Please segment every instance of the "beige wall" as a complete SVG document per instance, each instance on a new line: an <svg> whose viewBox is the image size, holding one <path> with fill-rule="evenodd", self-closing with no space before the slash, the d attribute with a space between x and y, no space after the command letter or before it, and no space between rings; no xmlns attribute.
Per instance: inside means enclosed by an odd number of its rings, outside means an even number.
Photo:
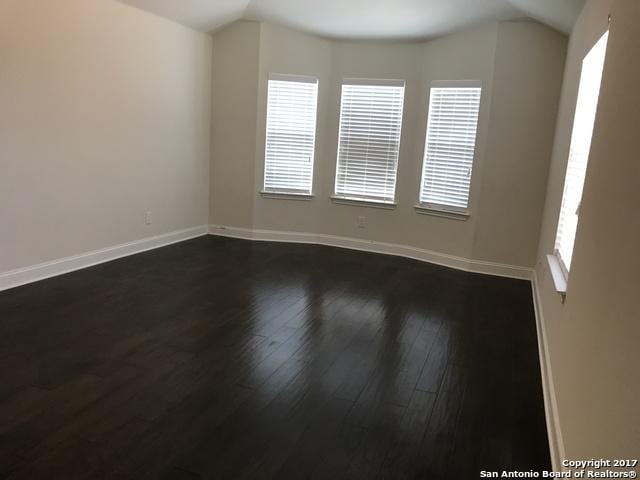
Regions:
<svg viewBox="0 0 640 480"><path fill-rule="evenodd" d="M246 22L242 21L224 29L216 34L216 40L213 44L212 105L211 161L210 196L209 214L211 219L215 218L218 223L250 228L253 221L253 200L256 189L253 181L255 165L256 146L255 139L260 36L261 24L254 22Z"/></svg>
<svg viewBox="0 0 640 480"><path fill-rule="evenodd" d="M472 257L483 259L500 258L503 263L533 266L536 260L539 233L545 196L549 162L559 99L562 70L566 54L566 37L551 32L545 27L535 22L502 22L499 29L494 72L493 92L488 137L483 170L485 176L479 186L478 218Z"/></svg>
<svg viewBox="0 0 640 480"><path fill-rule="evenodd" d="M314 206L309 202L269 199L264 199L256 193L263 188L265 135L268 77L270 72L315 76L319 78L318 108L314 173L314 193L319 194L321 189L320 184L331 174L324 159L330 154L326 149L329 145L327 124L329 105L331 77L332 45L329 41L268 24L262 23L261 28L260 55L258 78L257 102L254 106L254 114L257 110L257 121L255 133L257 146L254 158L254 188L251 193L253 201L254 221L252 228L310 232L320 231L323 220L320 212L308 207ZM320 194L313 204L321 198Z"/></svg>
<svg viewBox="0 0 640 480"><path fill-rule="evenodd" d="M540 255L536 270L566 458L637 458L640 451L640 384L637 379L640 362L640 302L639 257L640 218L637 207L640 203L638 145L640 101L636 86L640 83L640 37L637 32L640 21L640 3L634 0L592 0L587 3L571 37L553 155L544 220L540 240ZM563 186L582 58L607 28L607 17L611 12L612 20L602 85L566 300L564 306L555 290L543 255L552 252Z"/></svg>
<svg viewBox="0 0 640 480"><path fill-rule="evenodd" d="M226 179L225 189L212 188L211 224L270 230L318 233L407 245L468 258L529 267L535 264L538 234L567 38L535 22L494 23L429 42L377 42L331 41L263 23L239 22L214 36L214 84L227 78L226 70L245 72L248 78L239 79L235 90L215 93L224 97L222 105L214 103L214 151L212 176ZM406 93L397 185L397 210L335 204L330 199L334 185L339 115L340 84L345 77L406 79ZM471 195L471 217L465 222L417 214L412 207L417 203L427 116L427 92L431 80L481 79L484 86L481 108L477 151ZM261 188L264 163L264 138L268 76L270 72L314 75L320 79L318 126L313 187L315 198L309 202L262 198L258 193ZM245 124L232 129L222 123L238 104L242 105ZM226 145L216 145L216 136L231 145L242 145L242 153L228 152ZM247 31L253 31L249 55L243 41L231 42L230 38L244 38ZM248 77L257 53L259 57L256 81ZM358 216L366 216L366 228L357 228ZM248 99L254 101L253 112L257 112L257 124L253 120ZM253 166L245 163L252 150L254 154ZM500 135L503 127L510 128L510 136ZM221 66L217 60L220 55L226 60ZM247 207L247 195L252 197L252 204ZM235 171L231 178L227 173L231 167ZM256 33L260 36L259 47L255 41ZM241 202L232 202L241 193ZM497 84L501 94L494 94Z"/></svg>
<svg viewBox="0 0 640 480"><path fill-rule="evenodd" d="M207 219L209 162L211 63L211 38L120 3L100 0L2 0L0 10L0 272L206 223ZM152 211L152 225L145 225L145 211Z"/></svg>
<svg viewBox="0 0 640 480"><path fill-rule="evenodd" d="M482 200L480 191L485 171L489 123L494 87L494 70L499 24L493 23L482 28L463 32L430 42L425 45L422 66L422 77L419 87L419 99L416 103L420 108L419 119L415 127L417 131L413 154L408 163L411 168L405 168L404 178L406 203L407 207L403 213L407 231L411 231L416 227L418 238L429 239L430 249L467 258L474 258L473 245ZM428 87L433 80L474 79L482 81L483 87L479 117L476 150L469 202L471 215L467 221L463 222L415 214L411 206L417 203L419 192L425 136L427 121ZM525 265L516 262L512 265Z"/></svg>

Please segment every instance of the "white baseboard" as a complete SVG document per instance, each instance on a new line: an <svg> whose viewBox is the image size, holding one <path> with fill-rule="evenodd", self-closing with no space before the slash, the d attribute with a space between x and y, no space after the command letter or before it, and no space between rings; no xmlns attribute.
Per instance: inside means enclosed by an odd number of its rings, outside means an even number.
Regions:
<svg viewBox="0 0 640 480"><path fill-rule="evenodd" d="M552 465L554 471L565 471L561 464L562 459L566 458L565 451L559 418L556 395L554 386L544 319L536 272L534 269L532 281L532 290L535 313L539 352L540 366L542 381L547 429Z"/></svg>
<svg viewBox="0 0 640 480"><path fill-rule="evenodd" d="M530 268L469 259L408 246L322 234L249 229L216 225L196 227L172 232L52 261L28 267L0 273L0 291L70 272L138 253L209 234L259 241L269 241L316 244L405 257L466 271L520 279L531 280L537 328L539 352L547 426L553 469L561 470L560 460L565 457L547 345L547 341L535 271Z"/></svg>
<svg viewBox="0 0 640 480"><path fill-rule="evenodd" d="M256 230L218 225L210 225L209 234L259 241L267 241L316 244L405 257L466 271L519 279L531 280L532 268L469 259L410 246L322 234L265 230Z"/></svg>
<svg viewBox="0 0 640 480"><path fill-rule="evenodd" d="M208 230L206 225L197 227L181 230L101 249L51 261L28 267L0 273L0 291L59 275L134 254L157 248L201 236L206 235Z"/></svg>

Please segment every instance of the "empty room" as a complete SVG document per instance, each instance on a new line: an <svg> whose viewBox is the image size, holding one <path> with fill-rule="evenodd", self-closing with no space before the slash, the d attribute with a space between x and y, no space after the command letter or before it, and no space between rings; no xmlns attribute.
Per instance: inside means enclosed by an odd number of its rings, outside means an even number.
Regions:
<svg viewBox="0 0 640 480"><path fill-rule="evenodd" d="M0 0L0 479L175 479L179 480L308 479L638 478L640 453L640 0Z"/></svg>

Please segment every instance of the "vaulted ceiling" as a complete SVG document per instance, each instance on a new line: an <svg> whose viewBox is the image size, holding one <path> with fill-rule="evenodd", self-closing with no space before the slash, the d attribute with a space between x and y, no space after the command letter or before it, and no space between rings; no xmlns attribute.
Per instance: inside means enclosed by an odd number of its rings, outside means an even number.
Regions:
<svg viewBox="0 0 640 480"><path fill-rule="evenodd" d="M492 20L506 20L530 17L561 31L569 33L583 5L585 0L119 0L201 31L212 31L241 18L278 23L311 33L328 37L341 38L403 39L435 37L474 24Z"/></svg>

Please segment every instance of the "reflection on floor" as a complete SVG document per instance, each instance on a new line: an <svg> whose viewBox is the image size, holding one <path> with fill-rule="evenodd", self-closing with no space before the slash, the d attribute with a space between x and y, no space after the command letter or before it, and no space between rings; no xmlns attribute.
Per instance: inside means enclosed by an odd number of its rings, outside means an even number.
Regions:
<svg viewBox="0 0 640 480"><path fill-rule="evenodd" d="M471 274L406 259L317 246L252 242L212 237L204 237L12 290L0 294L0 478L158 478L219 479L254 478L425 478L478 479L480 469L549 469L549 461L531 293L529 282Z"/></svg>

